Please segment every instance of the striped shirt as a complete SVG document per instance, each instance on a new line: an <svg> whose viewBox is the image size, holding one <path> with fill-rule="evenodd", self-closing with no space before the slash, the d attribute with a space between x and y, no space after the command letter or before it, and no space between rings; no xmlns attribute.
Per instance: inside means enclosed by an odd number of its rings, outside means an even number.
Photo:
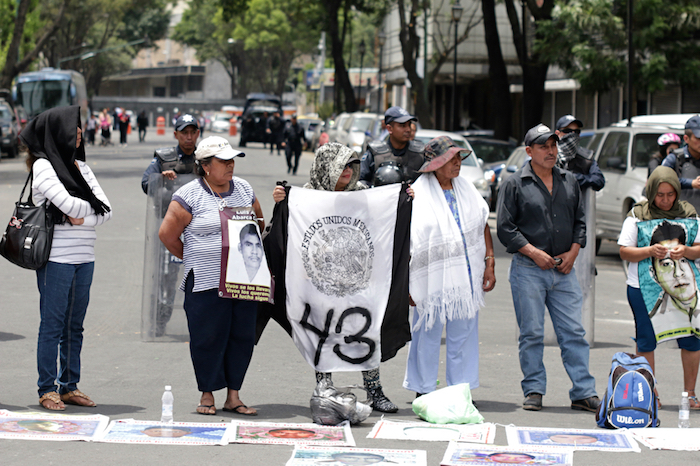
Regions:
<svg viewBox="0 0 700 466"><path fill-rule="evenodd" d="M183 246L184 276L180 288L184 291L186 278L192 269L194 273L194 292L219 288L222 247L222 232L219 214L219 196L211 192L202 179L196 179L183 186L173 194L173 200L177 202L192 215L192 219L183 232ZM229 191L220 194L225 201L227 207L251 207L255 201L255 196L251 185L246 181L237 177L232 178Z"/></svg>
<svg viewBox="0 0 700 466"><path fill-rule="evenodd" d="M48 261L70 264L81 264L95 261L94 246L96 238L95 226L100 225L110 219L112 215L111 211L103 215L96 215L88 201L70 195L59 179L51 163L47 159L41 158L35 161L33 165L32 197L35 205L39 205L47 199L67 216L78 219L84 219L83 225L72 225L68 220L63 224L55 225L52 246ZM110 203L96 179L91 169L83 161L78 161L80 172L95 196L111 208Z"/></svg>

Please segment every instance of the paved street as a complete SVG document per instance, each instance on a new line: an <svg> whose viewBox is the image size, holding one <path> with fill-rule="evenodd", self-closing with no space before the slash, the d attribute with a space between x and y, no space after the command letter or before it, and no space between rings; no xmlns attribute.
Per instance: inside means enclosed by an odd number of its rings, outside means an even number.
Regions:
<svg viewBox="0 0 700 466"><path fill-rule="evenodd" d="M87 148L88 161L112 204L114 213L112 221L98 228L95 275L85 328L80 388L99 404L95 409L68 406L66 413L100 413L115 419L159 420L163 385L173 385L176 421L207 422L238 420L281 422L311 422L309 402L314 386L314 374L285 333L272 322L256 349L241 394L242 401L260 411L256 419L220 412L208 418L194 413L199 398L186 341L147 343L141 341L141 306L146 198L140 187L140 178L156 147L175 144L170 132L158 137L149 127L148 142L140 145L132 133L128 147ZM522 410L515 320L507 277L510 257L496 239L494 218L491 222L496 248L497 289L487 295L487 306L480 315L481 387L472 392L486 421L507 425L553 427L595 428L594 414L570 410L568 396L569 382L556 347L546 347L544 360L548 370L548 390L541 413ZM196 447L0 440L0 464L61 464L82 465L105 464L190 464L283 465L291 456L292 446L231 445L220 447ZM36 338L39 322L38 295L34 272L23 270L0 258L0 409L19 411L39 409L36 391ZM625 296L625 279L614 243L605 243L597 260L596 327L590 366L602 398L613 352L634 350L634 324ZM283 156L271 155L258 144L252 144L245 158L236 160L236 175L250 181L269 221L273 206L271 194L277 180L286 180L298 187L308 180L312 154L304 153L298 177L287 174ZM679 350L662 345L656 356L660 395L664 406L660 414L662 427L676 427L677 405L683 387ZM683 465L699 460L699 453L651 451L642 446L642 454L576 452L574 458L575 465ZM410 406L415 394L401 388L407 351L405 347L395 358L380 366L385 392L401 409L387 419L416 420ZM441 442L378 441L364 438L381 415L376 413L352 431L359 447L420 449L428 451L428 465L438 465L448 444ZM8 219L27 173L22 159L3 159L0 163L0 221ZM361 383L360 373L335 374L336 384ZM495 444L506 445L505 429L499 426ZM691 426L700 428L700 413L692 412ZM222 407L224 392L217 392L217 406ZM439 379L444 382L444 364Z"/></svg>

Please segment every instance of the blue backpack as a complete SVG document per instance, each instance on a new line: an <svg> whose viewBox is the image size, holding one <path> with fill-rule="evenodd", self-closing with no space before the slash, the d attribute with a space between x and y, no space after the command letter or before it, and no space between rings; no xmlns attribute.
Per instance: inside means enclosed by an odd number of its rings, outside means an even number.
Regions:
<svg viewBox="0 0 700 466"><path fill-rule="evenodd" d="M659 421L657 414L657 398L654 391L655 379L651 368L645 357L618 351L612 358L612 364L605 395L596 416L597 426L607 428L635 428L658 427Z"/></svg>

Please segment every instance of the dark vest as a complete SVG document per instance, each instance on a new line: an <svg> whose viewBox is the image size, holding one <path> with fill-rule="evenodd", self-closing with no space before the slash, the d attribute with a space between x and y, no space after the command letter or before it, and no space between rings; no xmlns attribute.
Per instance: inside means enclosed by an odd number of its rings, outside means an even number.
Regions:
<svg viewBox="0 0 700 466"><path fill-rule="evenodd" d="M376 170L382 165L388 162L394 162L401 170L405 181L414 182L420 174L418 171L424 163L424 145L417 141L409 141L408 146L404 155L400 157L393 155L391 148L387 143L380 141L371 141L368 146L368 151L373 155Z"/></svg>
<svg viewBox="0 0 700 466"><path fill-rule="evenodd" d="M182 159L178 155L177 147L170 147L168 148L160 148L155 150L154 156L159 159L161 166L161 171L172 170L178 174L184 174L193 173L195 164L194 153L188 156L183 154Z"/></svg>
<svg viewBox="0 0 700 466"><path fill-rule="evenodd" d="M681 148L673 151L676 157L675 170L679 178L687 178L692 180L700 176L700 161L690 156L686 156L685 149ZM700 207L700 189L682 189L681 192L680 199L688 201L698 210Z"/></svg>

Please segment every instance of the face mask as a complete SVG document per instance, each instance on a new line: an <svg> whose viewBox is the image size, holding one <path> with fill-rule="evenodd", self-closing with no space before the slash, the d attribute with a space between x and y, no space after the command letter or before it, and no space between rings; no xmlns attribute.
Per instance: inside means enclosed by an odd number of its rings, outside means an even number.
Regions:
<svg viewBox="0 0 700 466"><path fill-rule="evenodd" d="M576 155L579 143L579 135L574 132L561 135L558 145L558 165L563 168L567 168L568 162L570 162Z"/></svg>

